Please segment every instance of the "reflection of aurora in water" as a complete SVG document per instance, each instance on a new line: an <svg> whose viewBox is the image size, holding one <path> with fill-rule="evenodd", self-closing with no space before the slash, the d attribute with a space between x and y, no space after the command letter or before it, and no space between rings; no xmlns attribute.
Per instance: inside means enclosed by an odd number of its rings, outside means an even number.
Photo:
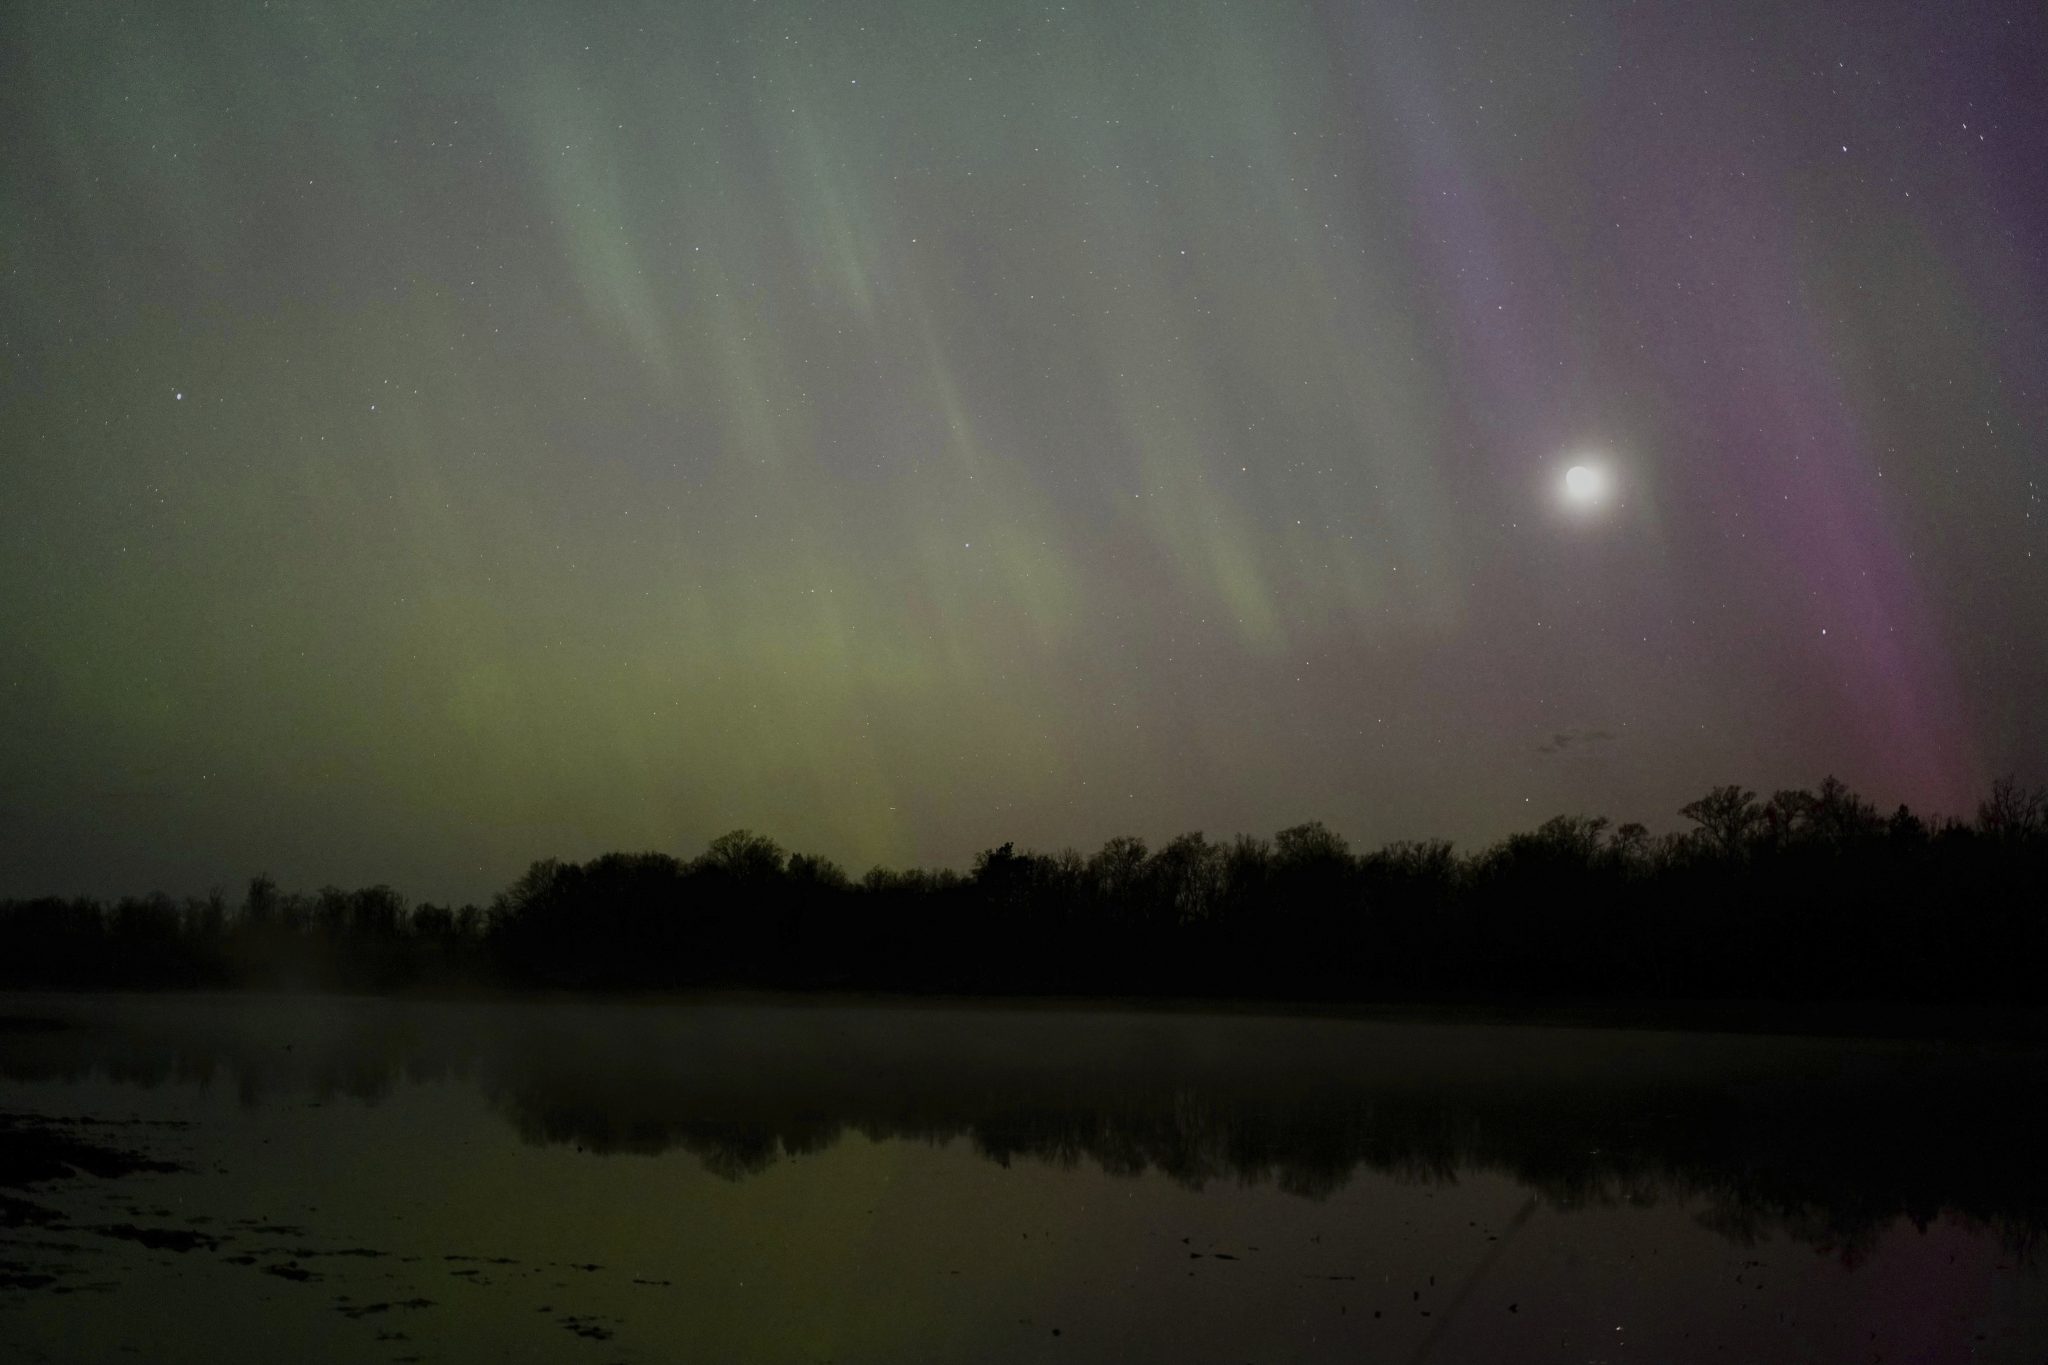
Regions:
<svg viewBox="0 0 2048 1365"><path fill-rule="evenodd" d="M76 1028L5 1030L0 1072L13 1081L105 1076L126 1083L232 1085L251 1106L309 1096L377 1100L410 1083L453 1079L477 1086L524 1139L608 1154L686 1150L731 1180L831 1147L845 1135L965 1145L993 1162L1091 1163L1114 1175L1156 1170L1191 1188L1218 1181L1269 1182L1310 1200L1329 1197L1362 1169L1433 1183L1496 1171L1558 1205L1700 1203L1711 1226L1741 1239L1773 1230L1852 1251L1900 1216L1924 1224L1946 1211L1983 1223L2026 1246L2048 1225L2048 1181L2039 1162L2042 1058L2038 1048L1956 1048L1918 1043L1111 1013L748 1006L473 1005L206 1000L17 1002L4 1013L74 1017Z"/></svg>

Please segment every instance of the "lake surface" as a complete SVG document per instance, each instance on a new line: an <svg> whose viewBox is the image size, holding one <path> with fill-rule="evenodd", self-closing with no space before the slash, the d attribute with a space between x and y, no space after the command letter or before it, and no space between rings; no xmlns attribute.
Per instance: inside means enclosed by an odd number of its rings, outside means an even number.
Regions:
<svg viewBox="0 0 2048 1365"><path fill-rule="evenodd" d="M1921 1043L1062 1010L551 1002L478 1004L321 998L0 996L0 1339L10 1360L825 1361L2025 1361L2048 1361L2042 1049Z"/></svg>

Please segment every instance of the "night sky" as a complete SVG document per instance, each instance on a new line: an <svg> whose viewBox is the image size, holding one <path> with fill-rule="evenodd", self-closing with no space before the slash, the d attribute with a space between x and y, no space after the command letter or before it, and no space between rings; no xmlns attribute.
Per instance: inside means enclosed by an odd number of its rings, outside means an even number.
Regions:
<svg viewBox="0 0 2048 1365"><path fill-rule="evenodd" d="M2048 19L2040 3L1429 3L1213 0L350 4L9 4L0 30L0 893L196 890L266 870L290 886L388 881L416 897L484 897L535 857L654 847L687 856L739 824L849 864L964 863L990 843L1093 847L1109 835L1260 832L1318 817L1360 845L1428 835L1482 843L1564 811L1677 826L1676 807L1716 782L1804 787L1832 771L1877 801L1965 815L1995 775L2048 778ZM1574 463L1606 480L1583 502L1564 493Z"/></svg>

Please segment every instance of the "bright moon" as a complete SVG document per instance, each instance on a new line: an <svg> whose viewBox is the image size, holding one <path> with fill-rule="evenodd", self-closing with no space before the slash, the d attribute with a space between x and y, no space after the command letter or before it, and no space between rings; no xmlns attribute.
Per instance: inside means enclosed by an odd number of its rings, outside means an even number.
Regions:
<svg viewBox="0 0 2048 1365"><path fill-rule="evenodd" d="M1579 464L1570 467L1566 472L1564 478L1566 496L1571 502L1583 506L1591 506L1604 500L1608 482L1604 472L1592 466Z"/></svg>

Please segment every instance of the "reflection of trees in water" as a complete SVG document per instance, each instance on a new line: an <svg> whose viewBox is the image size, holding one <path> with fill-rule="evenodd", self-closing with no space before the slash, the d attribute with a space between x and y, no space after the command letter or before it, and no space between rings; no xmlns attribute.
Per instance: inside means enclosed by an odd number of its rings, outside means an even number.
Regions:
<svg viewBox="0 0 2048 1365"><path fill-rule="evenodd" d="M2048 1180L2038 1159L2043 1073L2039 1049L1981 1050L1519 1030L1393 1030L1309 1021L1221 1021L1132 1016L1077 1020L820 1011L656 1011L361 1005L304 1012L268 1029L260 1011L145 1009L70 1031L0 1029L0 1071L10 1080L69 1080L92 1074L131 1083L231 1085L247 1104L306 1095L376 1102L405 1082L473 1082L524 1141L604 1154L690 1152L715 1174L737 1181L858 1134L870 1140L959 1144L1005 1167L1022 1159L1130 1176L1153 1171L1192 1189L1225 1180L1274 1186L1305 1199L1327 1199L1362 1169L1413 1182L1448 1183L1479 1172L1503 1173L1563 1208L1686 1202L1715 1231L1744 1242L1775 1231L1852 1257L1898 1217L1924 1225L1945 1211L1997 1229L2024 1250L2048 1227Z"/></svg>
<svg viewBox="0 0 2048 1365"><path fill-rule="evenodd" d="M904 1096L875 1096L830 1122L794 1112L733 1120L711 1105L693 1114L682 1096L675 1112L622 1115L616 1106L570 1101L544 1081L497 1094L496 1101L527 1141L569 1143L594 1152L685 1150L726 1179L751 1177L783 1159L823 1150L851 1131L875 1141L965 1142L976 1154L1005 1166L1024 1158L1067 1168L1091 1164L1116 1177L1156 1171L1191 1189L1222 1180L1272 1185L1306 1199L1325 1200L1364 1169L1408 1182L1450 1184L1479 1173L1505 1174L1561 1208L1644 1207L1673 1202L1696 1206L1706 1227L1746 1244L1776 1232L1853 1258L1888 1225L1902 1217L1924 1227L1944 1211L1995 1229L2017 1248L2030 1249L2048 1223L2048 1186L2039 1174L2032 1126L1958 1124L1948 1102L1929 1106L1937 1121L1909 1117L1924 1096L1824 1095L1795 1112L1731 1109L1725 1097L1704 1095L1645 1118L1640 1095L1524 1095L1495 1100L1408 1094L1299 1105L1284 1097L1243 1096L1211 1102L1185 1090L1161 1094L1153 1105L1131 1095L1036 1106L1011 1102L956 1109L944 1120Z"/></svg>

